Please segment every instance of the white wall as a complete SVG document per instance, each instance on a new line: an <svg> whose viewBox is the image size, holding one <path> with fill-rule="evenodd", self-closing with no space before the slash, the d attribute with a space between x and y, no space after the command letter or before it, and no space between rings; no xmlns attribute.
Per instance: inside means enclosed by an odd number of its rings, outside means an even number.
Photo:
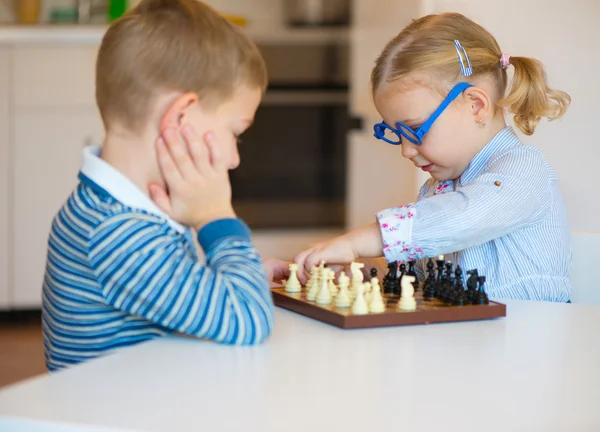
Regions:
<svg viewBox="0 0 600 432"><path fill-rule="evenodd" d="M572 98L572 104L564 119L552 123L542 122L532 137L523 137L524 142L538 147L543 150L559 175L569 208L569 216L573 230L600 231L600 194L596 185L600 150L598 143L597 118L600 96L597 74L600 64L598 54L597 41L600 37L600 2L596 0L525 0L484 1L478 0L436 0L433 5L435 12L454 11L463 13L487 28L496 38L502 49L511 55L533 57L545 63L551 86L568 92Z"/></svg>

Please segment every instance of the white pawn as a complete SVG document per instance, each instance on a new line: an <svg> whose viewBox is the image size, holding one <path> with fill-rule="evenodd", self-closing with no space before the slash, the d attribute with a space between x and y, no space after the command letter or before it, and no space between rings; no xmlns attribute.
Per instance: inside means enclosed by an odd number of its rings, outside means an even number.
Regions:
<svg viewBox="0 0 600 432"><path fill-rule="evenodd" d="M346 274L342 272L339 277L338 281L339 285L339 292L336 298L335 303L336 307L341 308L346 308L350 306L351 302L348 289L349 284L350 280Z"/></svg>
<svg viewBox="0 0 600 432"><path fill-rule="evenodd" d="M315 301L318 293L320 289L321 282L320 273L320 269L317 267L313 276L313 281L307 293L306 297L308 301Z"/></svg>
<svg viewBox="0 0 600 432"><path fill-rule="evenodd" d="M338 294L338 289L334 281L335 277L335 273L334 271L330 269L328 273L328 287L333 298L334 297Z"/></svg>
<svg viewBox="0 0 600 432"><path fill-rule="evenodd" d="M297 276L298 265L294 263L289 265L290 275L289 279L286 282L285 291L289 293L297 293L301 292L301 288L302 288Z"/></svg>
<svg viewBox="0 0 600 432"><path fill-rule="evenodd" d="M330 292L328 284L328 269L323 269L323 273L321 277L320 283L320 287L316 298L316 302L321 305L327 305L331 304L332 300L331 292Z"/></svg>
<svg viewBox="0 0 600 432"><path fill-rule="evenodd" d="M352 305L352 309L351 310L354 315L361 315L368 314L368 306L365 300L363 293L363 284L357 286L356 291L356 297Z"/></svg>
<svg viewBox="0 0 600 432"><path fill-rule="evenodd" d="M371 283L367 282L364 282L363 285L364 288L363 291L365 299L368 305L369 304L371 296Z"/></svg>
<svg viewBox="0 0 600 432"><path fill-rule="evenodd" d="M306 285L306 289L307 293L310 292L311 289L314 284L315 284L317 276L317 268L316 266L312 266L310 272L310 277Z"/></svg>
<svg viewBox="0 0 600 432"><path fill-rule="evenodd" d="M417 279L413 276L405 276L401 280L401 297L397 305L397 309L403 311L412 311L416 310L416 301L414 297L414 286L411 284Z"/></svg>
<svg viewBox="0 0 600 432"><path fill-rule="evenodd" d="M369 307L370 312L375 313L380 313L385 311L385 304L382 297L381 291L381 287L380 287L378 278L374 277L371 281L371 294L370 298Z"/></svg>

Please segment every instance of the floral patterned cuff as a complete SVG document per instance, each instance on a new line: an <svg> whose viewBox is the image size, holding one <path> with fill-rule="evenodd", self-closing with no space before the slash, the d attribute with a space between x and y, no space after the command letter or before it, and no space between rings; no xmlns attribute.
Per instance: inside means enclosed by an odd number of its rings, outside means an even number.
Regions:
<svg viewBox="0 0 600 432"><path fill-rule="evenodd" d="M383 241L383 250L385 257L388 262L392 262L396 261L403 262L407 262L419 259L425 257L422 249L412 243L412 228L417 209L414 204L410 204L404 206L387 209L377 213L377 219L379 223Z"/></svg>

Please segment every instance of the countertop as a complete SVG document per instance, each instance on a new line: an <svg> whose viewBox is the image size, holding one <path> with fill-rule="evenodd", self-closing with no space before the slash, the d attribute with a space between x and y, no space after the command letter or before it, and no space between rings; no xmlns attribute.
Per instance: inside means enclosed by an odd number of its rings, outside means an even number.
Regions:
<svg viewBox="0 0 600 432"><path fill-rule="evenodd" d="M41 24L35 25L6 25L0 25L0 44L18 45L23 44L90 44L94 45L99 44L108 27L104 25L89 25L63 24L45 25ZM347 43L349 32L347 28L289 28L278 25L270 25L262 23L253 25L249 24L244 28L256 43L268 44L272 43L297 44L311 43L328 41L332 43Z"/></svg>
<svg viewBox="0 0 600 432"><path fill-rule="evenodd" d="M277 308L274 334L263 346L235 347L178 337L168 337L144 343L52 375L35 378L0 391L0 429L9 424L9 417L26 422L40 420L51 428L53 422L154 431L338 431L352 432L379 431L576 432L600 430L600 337L600 306L516 301L507 301L507 317L498 320L355 330L344 330ZM44 430L24 422L23 431Z"/></svg>

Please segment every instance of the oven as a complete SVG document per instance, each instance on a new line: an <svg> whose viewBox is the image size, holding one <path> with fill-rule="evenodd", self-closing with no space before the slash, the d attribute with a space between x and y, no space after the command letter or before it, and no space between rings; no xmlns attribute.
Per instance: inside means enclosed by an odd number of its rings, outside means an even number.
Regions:
<svg viewBox="0 0 600 432"><path fill-rule="evenodd" d="M255 121L251 128L241 136L239 148L241 165L230 173L235 211L252 229L301 229L344 228L346 220L347 137L350 129L358 125L349 115L348 84L348 44L344 41L329 43L259 45L269 73L269 85L255 116Z"/></svg>

